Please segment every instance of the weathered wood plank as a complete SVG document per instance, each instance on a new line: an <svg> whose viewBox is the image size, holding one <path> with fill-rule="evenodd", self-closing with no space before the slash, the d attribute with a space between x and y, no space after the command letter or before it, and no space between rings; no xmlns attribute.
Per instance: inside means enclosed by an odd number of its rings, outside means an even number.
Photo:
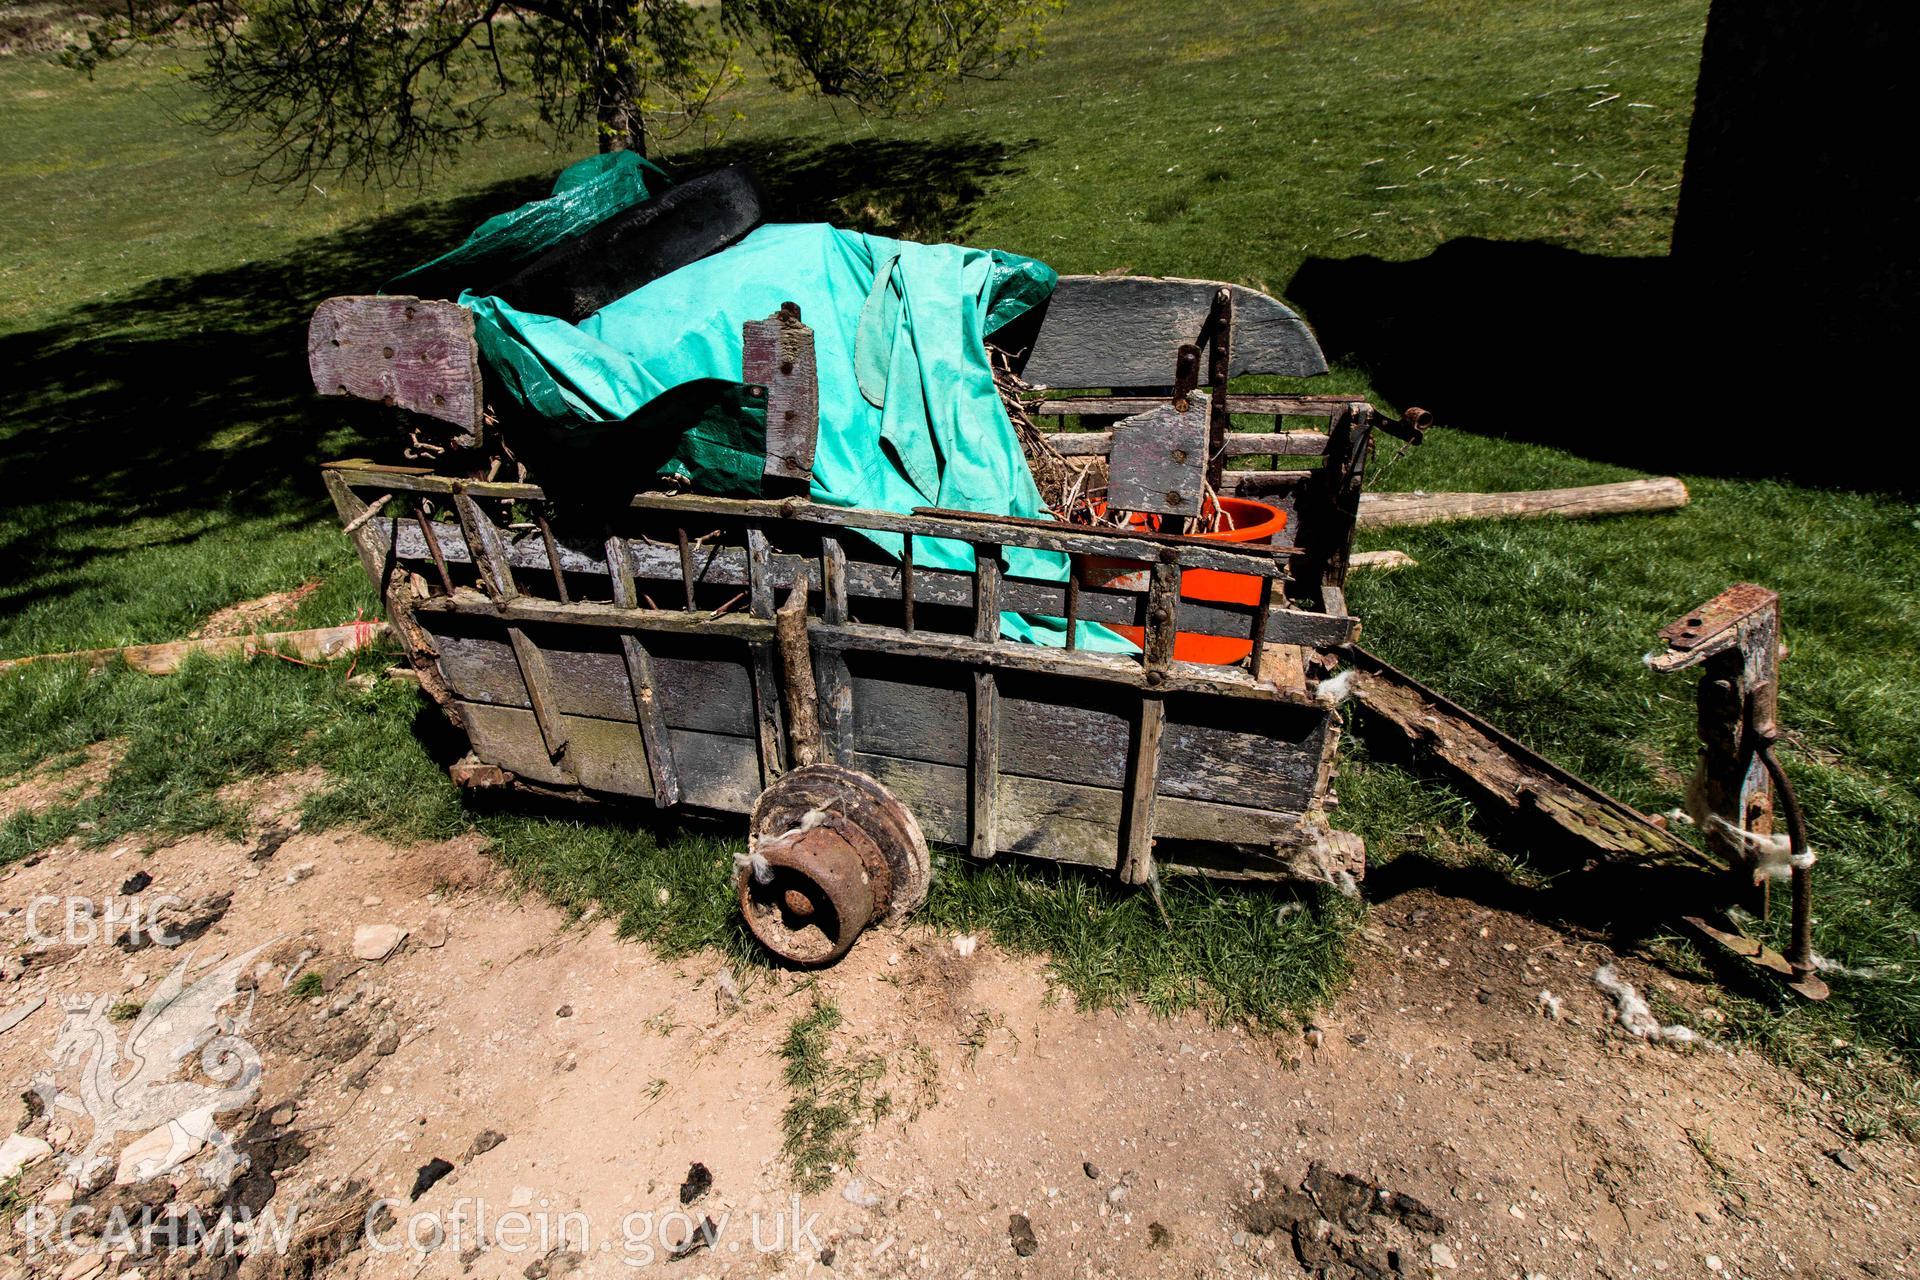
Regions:
<svg viewBox="0 0 1920 1280"><path fill-rule="evenodd" d="M1324 453L1328 439L1324 433L1300 431L1275 433L1234 432L1227 435L1222 454L1227 458L1247 456L1317 456ZM1064 457L1108 456L1111 452L1114 436L1112 431L1062 432L1040 433Z"/></svg>
<svg viewBox="0 0 1920 1280"><path fill-rule="evenodd" d="M998 850L997 802L1000 765L1001 716L996 674L988 668L972 671L973 703L971 710L972 743L969 756L970 784L970 851L975 858L991 859ZM1001 567L998 547L984 545L976 547L974 640L990 644L999 637Z"/></svg>
<svg viewBox="0 0 1920 1280"><path fill-rule="evenodd" d="M570 773L567 758L567 736L554 700L551 677L547 665L539 649L527 636L523 628L507 627L507 633L526 694L550 760L565 773Z"/></svg>
<svg viewBox="0 0 1920 1280"><path fill-rule="evenodd" d="M326 299L316 308L308 330L308 362L314 388L321 396L350 396L383 401L409 411L450 423L465 433L464 447L479 447L483 421L482 378L471 313L457 304L400 296L348 296Z"/></svg>
<svg viewBox="0 0 1920 1280"><path fill-rule="evenodd" d="M749 813L760 791L757 752L753 739L672 729L670 746L685 775L684 803L734 813ZM594 791L651 799L652 783L637 724L562 715L570 746L569 756L579 785ZM566 787L575 782L548 759L532 712L522 709L461 702L455 704L467 725L476 756L536 783Z"/></svg>
<svg viewBox="0 0 1920 1280"><path fill-rule="evenodd" d="M1279 395L1254 393L1231 395L1229 405L1232 413L1254 416L1327 417L1335 408L1353 402L1351 394ZM1118 417L1146 411L1165 398L1139 395L1091 395L1043 399L1028 410L1034 416L1061 415Z"/></svg>
<svg viewBox="0 0 1920 1280"><path fill-rule="evenodd" d="M743 381L766 388L766 440L764 476L781 480L803 482L810 480L817 442L818 404L813 331L801 322L800 307L788 301L770 318L743 324Z"/></svg>
<svg viewBox="0 0 1920 1280"><path fill-rule="evenodd" d="M746 650L733 640L695 644L683 641L660 645L670 637L655 637L655 649L647 654L655 703L666 726L741 736L757 733L749 710L752 695ZM545 628L536 631L551 674L555 703L560 713L610 719L634 719L636 710L630 673L617 635L603 631ZM486 630L464 622L456 629L439 626L429 628L446 678L461 699L491 705L528 706L516 672L513 655L496 626Z"/></svg>
<svg viewBox="0 0 1920 1280"><path fill-rule="evenodd" d="M845 529L887 531L1086 555L1141 558L1143 544L1180 546L1184 565L1240 573L1285 576L1288 569L1273 562L1288 551L1265 544L1225 543L1174 534L1073 525L1059 522L920 509L911 514L833 507L790 498L777 501L645 492L630 502L631 510L671 516L703 516L731 520L780 521ZM456 488L477 499L502 498L523 501L546 501L539 486L461 481L394 470L336 464L332 467L352 484L377 485L399 492L452 493Z"/></svg>
<svg viewBox="0 0 1920 1280"><path fill-rule="evenodd" d="M1196 391L1189 397L1184 411L1169 403L1115 424L1111 433L1108 502L1113 509L1125 511L1192 517L1201 514L1207 469L1210 423L1209 396Z"/></svg>
<svg viewBox="0 0 1920 1280"><path fill-rule="evenodd" d="M1162 735L1165 723L1165 702L1160 696L1150 693L1143 697L1130 750L1130 762L1124 821L1120 834L1121 845L1120 876L1123 883L1144 884L1152 878L1154 838Z"/></svg>
<svg viewBox="0 0 1920 1280"><path fill-rule="evenodd" d="M639 637L629 632L620 632L618 639L634 711L646 754L656 802L662 808L678 803L683 790L672 751L664 714L657 693L657 683L648 649ZM630 571L631 556L626 539L614 535L604 544L607 561L612 566L611 587L615 605L630 610L638 605L638 589Z"/></svg>
<svg viewBox="0 0 1920 1280"><path fill-rule="evenodd" d="M1368 715L1365 721L1392 727L1409 744L1438 761L1476 793L1516 817L1543 820L1592 851L1607 857L1711 871L1720 870L1714 860L1651 822L1645 816L1545 759L1429 688L1356 646L1349 651L1356 670L1353 696Z"/></svg>
<svg viewBox="0 0 1920 1280"><path fill-rule="evenodd" d="M1313 612L1275 607L1269 619L1268 641L1324 648L1346 643L1356 631L1352 623ZM1140 625L1142 588L1118 584L1080 587L1078 617L1091 622ZM1180 601L1178 630L1246 638L1254 607L1197 601ZM1067 585L1003 577L1002 606L1010 611L1063 618L1069 605ZM915 567L915 597L923 603L973 610L972 574ZM869 561L848 560L848 589L851 599L898 600L900 569ZM748 583L745 555L738 548L718 548L699 566L698 583L739 587ZM637 579L649 582L678 582L678 558L671 548L629 544ZM797 582L814 583L812 571L802 557L772 555L768 573L771 588L784 591ZM507 541L503 554L510 565L526 568L543 567L545 552L531 538ZM398 536L399 558L424 565L427 559L426 543L415 526L402 524ZM571 574L606 574L607 562L561 545L562 566ZM461 531L445 524L437 526L446 560L464 565L472 560ZM383 528L386 522L378 520L367 528Z"/></svg>
<svg viewBox="0 0 1920 1280"><path fill-rule="evenodd" d="M1022 375L1032 385L1051 387L1140 387L1171 382L1180 345L1193 342L1204 326L1221 283L1186 279L1113 276L1063 276L1046 306ZM1294 312L1269 296L1241 286L1231 286L1234 311L1231 376L1251 373L1309 377L1327 372L1326 360L1312 332Z"/></svg>
<svg viewBox="0 0 1920 1280"><path fill-rule="evenodd" d="M1111 869L1117 865L1117 839L1123 804L1121 791L1003 775L999 785L998 851ZM911 808L929 841L965 848L968 831L968 780L967 769L853 751L846 764L877 779ZM1298 822L1298 815L1172 798L1161 801L1156 810L1157 836L1168 839L1268 845L1285 838Z"/></svg>
<svg viewBox="0 0 1920 1280"><path fill-rule="evenodd" d="M1325 752L1330 715L1323 707L1221 704L1211 698L1170 698L1157 787L1159 794L1279 810L1312 808L1316 775ZM1051 679L1006 673L999 680L998 772L1117 789L1126 783L1132 694L1077 682L1067 686ZM860 655L851 664L856 715L850 745L858 751L965 767L975 749L968 715L969 677L949 667Z"/></svg>

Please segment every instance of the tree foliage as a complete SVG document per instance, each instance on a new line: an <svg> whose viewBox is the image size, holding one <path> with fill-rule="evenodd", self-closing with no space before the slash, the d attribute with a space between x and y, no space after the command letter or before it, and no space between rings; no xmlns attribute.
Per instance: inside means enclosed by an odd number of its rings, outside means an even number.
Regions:
<svg viewBox="0 0 1920 1280"><path fill-rule="evenodd" d="M60 56L68 65L87 71L135 46L160 44L199 49L187 74L207 94L207 125L260 134L257 176L281 186L348 178L378 185L419 180L460 151L499 132L530 127L526 104L545 131L564 139L592 129L601 150L636 148L715 121L721 98L744 78L739 52L750 47L779 88L840 99L866 111L891 112L935 105L956 79L993 77L1038 51L1042 25L1065 0L721 0L717 6L680 0L128 0Z"/></svg>

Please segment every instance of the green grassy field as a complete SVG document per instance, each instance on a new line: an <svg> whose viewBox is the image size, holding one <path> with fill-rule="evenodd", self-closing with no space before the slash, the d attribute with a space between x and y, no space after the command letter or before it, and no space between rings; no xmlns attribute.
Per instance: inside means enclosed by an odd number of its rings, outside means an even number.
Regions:
<svg viewBox="0 0 1920 1280"><path fill-rule="evenodd" d="M1336 272L1361 254L1403 264L1470 238L1558 246L1588 265L1626 270L1664 254L1675 211L1705 0L1401 3L1325 0L1222 8L1074 0L1039 61L1004 82L967 86L933 117L876 122L749 87L730 138L667 157L690 171L726 158L752 159L783 216L1019 249L1069 272L1115 270L1234 279L1284 295L1306 265ZM312 402L302 362L306 314L325 295L369 290L496 210L538 193L567 156L526 140L474 157L423 193L257 190L240 177L245 141L197 133L179 76L157 60L115 64L90 84L41 61L0 58L0 302L1 656L179 637L221 605L318 579L295 624L335 623L376 605L326 508L314 468L325 457L387 448L372 417ZM1694 504L1675 514L1585 523L1483 523L1370 536L1418 557L1419 569L1356 581L1350 599L1377 650L1596 782L1651 810L1672 807L1693 755L1691 682L1653 676L1639 662L1659 624L1738 579L1781 589L1791 653L1781 694L1788 753L1821 853L1817 948L1876 977L1835 977L1835 999L1814 1009L1744 986L1722 997L1734 1030L1835 1085L1860 1132L1905 1114L1919 1048L1920 852L1920 511L1899 499L1690 475ZM398 837L483 827L505 860L563 903L601 902L631 930L670 950L719 945L751 961L725 895L730 828L465 810L430 755L441 732L408 691L345 685L343 667L201 665L172 680L51 669L12 674L0 688L0 773L118 737L129 751L100 796L0 826L0 861L80 830L93 840L230 823L211 793L227 779L318 763L335 777L310 820L361 822ZM1142 898L1051 868L942 866L928 917L1043 953L1076 995L1279 1024L1337 990L1357 913L1341 900L1222 889L1175 883L1164 930ZM1466 800L1353 746L1339 775L1340 821L1366 835L1381 886L1472 865L1531 910L1569 915L1570 878L1517 847L1489 848ZM1383 472L1383 487L1509 489L1623 478L1634 469L1481 432L1464 420ZM1393 350L1340 351L1325 386L1391 402L1380 365ZM1492 338L1471 376L1493 385L1526 372ZM1645 944L1677 965L1694 964L1683 945L1656 935ZM1626 460L1650 471L1671 466L1651 447Z"/></svg>

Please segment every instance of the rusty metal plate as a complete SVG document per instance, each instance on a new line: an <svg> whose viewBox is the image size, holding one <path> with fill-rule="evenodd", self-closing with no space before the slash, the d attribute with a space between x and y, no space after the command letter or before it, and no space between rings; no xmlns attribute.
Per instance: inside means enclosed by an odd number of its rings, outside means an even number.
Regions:
<svg viewBox="0 0 1920 1280"><path fill-rule="evenodd" d="M1657 634L1674 651L1689 652L1711 644L1754 614L1777 607L1778 597L1776 592L1753 583L1740 583L1729 588L1708 602L1664 627Z"/></svg>

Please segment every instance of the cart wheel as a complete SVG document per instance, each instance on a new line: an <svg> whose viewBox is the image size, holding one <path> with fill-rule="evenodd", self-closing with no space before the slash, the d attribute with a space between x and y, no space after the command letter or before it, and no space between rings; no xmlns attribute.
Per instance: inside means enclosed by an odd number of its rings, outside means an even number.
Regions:
<svg viewBox="0 0 1920 1280"><path fill-rule="evenodd" d="M898 920L925 901L930 875L930 855L916 819L885 787L867 775L830 763L800 767L776 780L757 800L750 824L749 847L757 858L737 873L737 891L748 928L772 953L799 965L828 965L843 957L869 922Z"/></svg>

